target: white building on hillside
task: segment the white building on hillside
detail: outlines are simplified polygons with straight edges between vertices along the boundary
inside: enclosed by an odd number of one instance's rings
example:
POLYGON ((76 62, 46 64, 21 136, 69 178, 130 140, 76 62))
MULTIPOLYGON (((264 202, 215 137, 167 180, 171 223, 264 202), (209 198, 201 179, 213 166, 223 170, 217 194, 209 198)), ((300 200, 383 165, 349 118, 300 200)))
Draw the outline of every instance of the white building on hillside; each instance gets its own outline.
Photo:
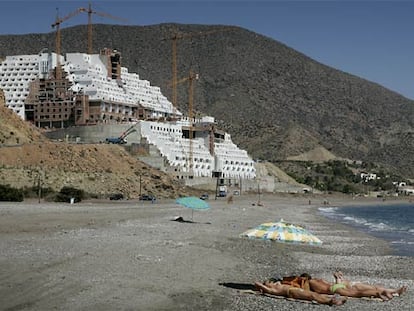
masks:
MULTIPOLYGON (((72 90, 88 96, 90 102, 97 102, 101 103, 101 110, 102 114, 119 114, 131 117, 139 117, 133 113, 139 108, 146 111, 145 117, 155 118, 166 117, 173 114, 173 108, 172 104, 161 92, 160 88, 156 86, 151 86, 149 81, 140 79, 138 74, 134 73, 129 73, 127 68, 121 67, 118 59, 112 60, 117 57, 120 58, 119 54, 105 50, 100 54, 70 53, 66 54, 66 61, 63 67, 68 74, 68 80, 73 83, 72 90)), ((104 116, 100 115, 98 120, 104 116)))
MULTIPOLYGON (((30 82, 31 82, 38 78, 46 78, 53 67, 56 66, 56 53, 41 53, 37 55, 27 55, 7 56, 3 62, 0 62, 0 87, 3 91, 5 96, 5 103, 7 107, 11 109, 23 119, 26 120, 25 109, 25 101, 30 91, 30 82)), ((63 57, 60 57, 61 61, 63 61, 63 57)))
POLYGON ((58 61, 56 53, 42 53, 35 55, 8 56, 0 64, 0 88, 4 91, 6 105, 23 119, 33 122, 38 126, 56 129, 84 125, 88 125, 87 130, 94 125, 108 125, 128 121, 136 121, 137 130, 149 143, 156 147, 161 155, 176 174, 187 178, 206 177, 238 178, 253 179, 256 175, 254 163, 245 150, 241 150, 233 143, 229 134, 216 129, 214 125, 214 118, 206 116, 200 119, 188 119, 183 116, 162 93, 159 87, 151 85, 149 81, 140 79, 138 74, 129 72, 127 68, 121 66, 121 56, 117 51, 103 50, 100 54, 68 53, 65 57, 60 56, 58 61), (57 64, 61 65, 63 75, 58 75, 57 64))

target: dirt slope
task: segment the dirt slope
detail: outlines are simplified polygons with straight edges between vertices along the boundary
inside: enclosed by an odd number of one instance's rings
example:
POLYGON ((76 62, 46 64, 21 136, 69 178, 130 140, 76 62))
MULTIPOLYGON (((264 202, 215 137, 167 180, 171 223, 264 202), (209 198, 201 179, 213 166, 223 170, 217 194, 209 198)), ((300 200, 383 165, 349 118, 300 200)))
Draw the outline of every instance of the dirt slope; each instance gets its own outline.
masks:
POLYGON ((46 138, 34 127, 21 119, 10 110, 4 106, 4 98, 1 92, 0 99, 0 184, 7 184, 17 187, 30 187, 39 183, 44 187, 50 187, 59 191, 64 185, 82 189, 87 192, 103 196, 116 192, 121 192, 125 195, 132 198, 137 197, 140 193, 152 193, 159 197, 175 197, 189 192, 168 175, 150 167, 139 161, 126 152, 121 146, 104 144, 92 145, 57 143, 51 142, 46 138))
POLYGON ((186 191, 169 176, 147 166, 129 155, 122 147, 113 145, 70 145, 63 143, 35 143, 12 147, 0 147, 0 182, 18 187, 31 186, 36 185, 40 181, 44 187, 50 187, 58 191, 64 186, 70 186, 84 190, 89 193, 97 194, 106 197, 109 193, 121 192, 131 198, 138 197, 141 188, 142 193, 153 193, 160 197, 175 197, 186 191))
POLYGON ((325 162, 326 161, 333 160, 337 159, 337 157, 329 151, 323 147, 318 147, 309 151, 296 156, 287 157, 287 160, 298 161, 311 161, 317 163, 325 162))
POLYGON ((22 123, 20 117, 11 110, 4 106, 4 100, 3 93, 0 89, 0 145, 12 145, 44 140, 40 132, 33 126, 28 123, 22 123))

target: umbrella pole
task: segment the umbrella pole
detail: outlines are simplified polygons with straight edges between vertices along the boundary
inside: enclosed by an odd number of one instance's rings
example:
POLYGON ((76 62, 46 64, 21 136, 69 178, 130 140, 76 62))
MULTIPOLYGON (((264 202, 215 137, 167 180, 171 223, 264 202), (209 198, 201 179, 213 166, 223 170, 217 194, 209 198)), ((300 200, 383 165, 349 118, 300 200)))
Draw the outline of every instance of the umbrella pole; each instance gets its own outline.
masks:
POLYGON ((192 222, 193 220, 193 211, 195 210, 191 209, 192 213, 192 222))

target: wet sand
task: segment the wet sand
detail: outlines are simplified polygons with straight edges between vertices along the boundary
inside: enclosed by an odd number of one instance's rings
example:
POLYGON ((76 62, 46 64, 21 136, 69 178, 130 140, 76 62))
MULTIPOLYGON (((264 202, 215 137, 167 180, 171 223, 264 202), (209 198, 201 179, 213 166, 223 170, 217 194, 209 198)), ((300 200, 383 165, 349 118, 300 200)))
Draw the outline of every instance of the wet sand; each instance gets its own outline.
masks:
MULTIPOLYGON (((413 310, 414 261, 412 257, 399 257, 391 255, 391 250, 386 242, 323 218, 316 210, 323 205, 323 197, 300 197, 288 195, 265 195, 260 198, 261 207, 257 205, 257 196, 234 197, 232 205, 221 199, 209 199, 211 209, 204 211, 191 211, 175 204, 172 199, 155 203, 135 201, 95 201, 67 204, 29 202, 19 203, 0 202, 0 310, 305 310, 313 310, 329 307, 247 294, 239 291, 234 287, 247 288, 255 281, 271 277, 307 272, 315 276, 332 280, 332 272, 338 269, 351 279, 390 287, 409 286, 407 293, 388 302, 351 298, 345 305, 336 307, 342 310, 413 310), (276 221, 280 219, 305 226, 324 242, 321 246, 304 246, 245 239, 238 237, 242 232, 263 222, 276 221), (190 221, 193 214, 193 222, 171 221, 178 215, 190 221)), ((354 200, 344 197, 329 197, 329 205, 341 206, 359 203, 382 204, 379 200, 354 200)))

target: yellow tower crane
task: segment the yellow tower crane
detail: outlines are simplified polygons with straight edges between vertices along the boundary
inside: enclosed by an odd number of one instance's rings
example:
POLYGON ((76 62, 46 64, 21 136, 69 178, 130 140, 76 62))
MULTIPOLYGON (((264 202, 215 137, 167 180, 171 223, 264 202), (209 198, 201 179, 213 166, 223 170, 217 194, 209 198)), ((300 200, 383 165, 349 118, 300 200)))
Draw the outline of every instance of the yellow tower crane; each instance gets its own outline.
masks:
POLYGON ((189 149, 188 166, 189 176, 193 175, 193 169, 194 165, 193 156, 193 148, 194 130, 193 109, 194 87, 194 81, 199 79, 199 75, 190 70, 189 75, 177 81, 177 84, 182 83, 188 81, 189 83, 188 96, 189 108, 188 112, 189 126, 189 149))
POLYGON ((60 62, 61 48, 61 39, 60 24, 69 19, 77 15, 84 10, 82 9, 84 8, 78 8, 76 11, 72 12, 64 17, 63 18, 59 18, 59 17, 58 13, 57 13, 55 22, 51 25, 54 29, 56 27, 55 47, 55 51, 57 55, 56 65, 56 69, 55 78, 58 80, 62 79, 62 71, 60 62))
MULTIPOLYGON (((193 147, 194 129, 193 122, 194 124, 193 116, 194 116, 193 112, 194 92, 194 81, 199 79, 199 74, 195 73, 191 70, 190 69, 189 75, 181 79, 176 81, 176 85, 189 81, 188 94, 188 99, 189 107, 188 111, 189 129, 189 156, 187 160, 190 175, 192 175, 193 169, 193 147)), ((172 86, 172 83, 170 83, 169 86, 172 86)))
POLYGON ((201 32, 187 33, 179 33, 175 29, 173 34, 170 38, 172 43, 172 97, 173 113, 175 118, 177 106, 177 83, 178 85, 177 76, 178 76, 177 69, 177 41, 181 39, 191 38, 201 36, 218 33, 232 30, 232 28, 223 28, 225 29, 220 28, 220 29, 208 31, 201 32))
POLYGON ((95 11, 93 10, 92 9, 91 3, 90 2, 88 8, 81 8, 82 12, 87 12, 88 14, 88 29, 87 33, 88 35, 87 50, 88 54, 92 54, 93 53, 92 42, 92 14, 95 14, 102 17, 105 17, 124 22, 128 22, 128 20, 119 17, 113 16, 107 13, 95 11))
MULTIPOLYGON (((177 86, 179 82, 177 79, 177 41, 181 39, 190 38, 234 30, 230 27, 226 28, 222 28, 209 31, 182 34, 179 34, 175 29, 173 34, 170 38, 172 43, 172 97, 173 113, 173 117, 176 118, 177 100, 177 86)), ((191 176, 193 172, 193 133, 194 133, 192 124, 193 102, 193 85, 192 81, 195 79, 198 79, 198 73, 195 77, 191 70, 189 77, 183 79, 190 81, 189 92, 189 111, 188 113, 190 121, 189 136, 189 170, 191 176)), ((212 124, 210 132, 210 154, 214 155, 214 127, 212 124)))
POLYGON ((93 51, 92 48, 92 13, 103 17, 107 17, 125 22, 128 20, 122 18, 116 17, 106 13, 93 11, 90 2, 88 8, 81 7, 60 19, 57 13, 56 19, 52 26, 54 29, 56 26, 56 43, 55 41, 56 49, 56 53, 58 56, 57 60, 57 64, 56 79, 61 79, 61 72, 59 56, 61 53, 61 37, 60 24, 69 19, 79 14, 80 13, 84 12, 88 13, 87 36, 88 36, 87 41, 87 53, 91 55, 93 51))

